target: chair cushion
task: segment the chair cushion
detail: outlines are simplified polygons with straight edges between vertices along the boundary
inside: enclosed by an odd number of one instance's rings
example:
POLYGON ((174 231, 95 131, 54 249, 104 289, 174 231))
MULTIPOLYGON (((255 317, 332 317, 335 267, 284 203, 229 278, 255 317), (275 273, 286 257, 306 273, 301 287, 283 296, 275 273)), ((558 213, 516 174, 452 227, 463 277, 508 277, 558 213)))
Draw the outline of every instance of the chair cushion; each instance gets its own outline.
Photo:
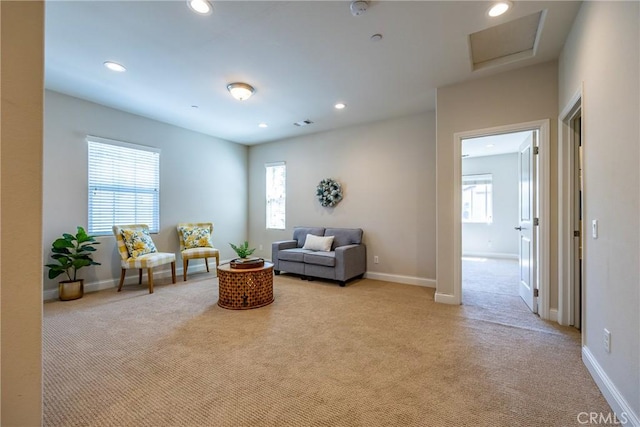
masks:
POLYGON ((335 266, 335 252, 314 252, 312 253, 306 253, 303 257, 304 263, 309 264, 319 265, 333 267, 335 266))
POLYGON ((192 227, 180 227, 179 231, 181 232, 182 237, 184 244, 185 249, 199 248, 208 247, 213 247, 210 239, 211 237, 210 229, 201 227, 194 226, 192 227))
POLYGON ((292 249, 288 249, 282 250, 278 252, 278 258, 279 260, 299 262, 303 262, 303 256, 308 253, 312 253, 313 252, 305 249, 297 248, 292 249))
POLYGON ((316 251, 322 251, 326 252, 330 251, 335 236, 318 236, 311 234, 307 234, 303 248, 304 249, 316 251))
POLYGON ((123 239, 128 251, 130 258, 136 258, 145 254, 157 252, 157 250, 149 234, 148 230, 144 230, 122 229, 121 231, 123 239))
POLYGON ((213 257, 219 254, 218 249, 207 247, 199 248, 201 247, 197 248, 186 249, 180 252, 183 259, 193 259, 198 258, 213 257))
POLYGON ((130 258, 127 260, 121 260, 121 267, 126 269, 131 268, 152 268, 156 266, 165 264, 175 262, 175 253, 168 253, 156 252, 143 255, 136 258, 130 258))

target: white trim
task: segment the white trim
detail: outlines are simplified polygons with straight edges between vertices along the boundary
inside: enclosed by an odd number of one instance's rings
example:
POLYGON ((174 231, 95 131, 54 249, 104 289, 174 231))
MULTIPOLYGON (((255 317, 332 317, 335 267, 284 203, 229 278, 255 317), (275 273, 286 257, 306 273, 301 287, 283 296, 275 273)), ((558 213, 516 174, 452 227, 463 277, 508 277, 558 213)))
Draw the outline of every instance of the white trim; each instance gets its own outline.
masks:
POLYGON ((556 309, 550 309, 549 312, 549 316, 548 320, 555 322, 557 322, 558 318, 558 310, 556 309))
POLYGON ((434 298, 435 303, 440 303, 454 305, 460 305, 460 303, 459 298, 454 295, 436 292, 434 298))
POLYGON ((514 260, 512 259, 518 260, 519 258, 518 254, 505 253, 485 252, 463 252, 462 256, 465 257, 491 258, 494 259, 509 259, 514 260))
MULTIPOLYGON (((558 119, 558 239, 558 323, 567 326, 573 324, 573 285, 574 281, 573 252, 573 220, 572 216, 573 210, 573 200, 569 197, 572 193, 573 171, 573 163, 572 146, 573 138, 571 134, 572 130, 570 123, 578 111, 582 111, 582 102, 583 92, 581 87, 574 94, 562 110, 558 119)), ((583 320, 581 327, 585 326, 583 320)), ((582 250, 586 252, 586 246, 582 250)))
POLYGON ((399 275, 382 273, 374 272, 366 272, 364 277, 369 279, 376 280, 392 282, 419 286, 432 288, 436 288, 436 280, 432 279, 410 276, 399 275))
POLYGON ((586 346, 582 346, 582 356, 583 362, 589 371, 608 404, 611 406, 621 424, 633 426, 640 426, 640 417, 634 412, 632 408, 599 364, 594 356, 586 346))
POLYGON ((264 164, 265 168, 269 167, 280 166, 286 165, 286 162, 284 161, 277 161, 275 162, 268 162, 264 164))
MULTIPOLYGON (((116 289, 119 283, 119 278, 114 278, 89 283, 85 281, 84 292, 87 293, 110 289, 116 289)), ((157 278, 166 278, 171 277, 171 268, 165 268, 163 269, 154 269, 153 274, 154 280, 157 278)), ((43 301, 49 301, 58 299, 58 289, 43 290, 43 301)), ((124 286, 131 285, 137 285, 138 275, 133 273, 127 273, 125 280, 124 286)), ((206 266, 203 262, 201 265, 189 265, 189 274, 199 272, 206 272, 206 266)), ((183 272, 183 268, 177 266, 176 271, 176 282, 182 281, 183 272)), ((210 266, 210 274, 215 274, 215 260, 210 266)), ((146 276, 147 275, 143 274, 143 283, 139 286, 147 287, 146 276)), ((226 263, 221 260, 220 264, 226 263)), ((138 269, 131 269, 132 271, 138 269)))
POLYGON ((461 145, 463 139, 507 133, 531 130, 539 130, 540 136, 538 143, 539 149, 538 165, 539 169, 538 180, 539 184, 538 193, 539 197, 538 212, 539 223, 538 256, 538 287, 540 291, 538 306, 538 314, 543 319, 549 319, 550 283, 549 279, 550 217, 550 209, 549 205, 550 189, 550 123, 548 119, 455 133, 453 144, 453 167, 454 183, 453 205, 454 209, 453 246, 453 294, 440 296, 442 300, 455 301, 451 303, 461 304, 462 295, 461 270, 461 230, 462 226, 461 215, 461 188, 462 183, 461 170, 461 145))

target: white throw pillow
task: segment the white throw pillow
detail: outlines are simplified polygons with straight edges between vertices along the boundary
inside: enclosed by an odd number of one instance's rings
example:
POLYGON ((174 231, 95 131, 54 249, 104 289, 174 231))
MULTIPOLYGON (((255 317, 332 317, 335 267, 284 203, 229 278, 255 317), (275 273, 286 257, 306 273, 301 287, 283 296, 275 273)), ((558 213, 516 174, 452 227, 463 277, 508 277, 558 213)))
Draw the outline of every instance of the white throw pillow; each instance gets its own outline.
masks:
POLYGON ((323 251, 327 252, 331 250, 331 247, 335 236, 318 236, 311 234, 307 234, 305 242, 303 249, 311 250, 316 251, 323 251))

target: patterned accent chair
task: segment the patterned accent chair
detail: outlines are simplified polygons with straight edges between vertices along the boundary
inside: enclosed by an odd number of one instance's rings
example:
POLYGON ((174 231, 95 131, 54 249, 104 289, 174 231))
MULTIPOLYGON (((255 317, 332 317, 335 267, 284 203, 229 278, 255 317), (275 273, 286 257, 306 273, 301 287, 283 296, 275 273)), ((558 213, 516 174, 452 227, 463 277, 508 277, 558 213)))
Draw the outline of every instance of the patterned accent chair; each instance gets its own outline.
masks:
POLYGON ((213 247, 211 240, 213 232, 213 223, 178 223, 177 228, 179 239, 181 255, 183 260, 183 280, 187 281, 187 273, 189 260, 194 259, 200 259, 204 258, 207 272, 209 272, 208 258, 215 258, 216 262, 216 268, 219 264, 219 250, 213 247))
POLYGON ((118 289, 119 293, 123 286, 126 269, 139 269, 139 279, 138 284, 142 284, 142 270, 147 269, 149 293, 153 293, 153 273, 152 269, 157 266, 171 263, 172 283, 176 283, 175 265, 176 257, 174 253, 167 253, 157 252, 149 233, 149 229, 147 225, 141 224, 132 224, 128 225, 113 225, 113 233, 116 239, 119 253, 121 257, 121 274, 118 289), (127 239, 125 242, 125 235, 127 235, 127 239))

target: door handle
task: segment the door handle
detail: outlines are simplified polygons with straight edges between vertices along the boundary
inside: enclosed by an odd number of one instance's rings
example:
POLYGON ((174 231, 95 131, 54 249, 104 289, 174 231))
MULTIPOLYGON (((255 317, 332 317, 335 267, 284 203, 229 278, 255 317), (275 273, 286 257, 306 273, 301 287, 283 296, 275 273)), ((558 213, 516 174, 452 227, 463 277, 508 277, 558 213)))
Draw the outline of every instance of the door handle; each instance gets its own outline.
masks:
POLYGON ((521 226, 518 226, 514 227, 515 230, 522 231, 523 228, 521 226))

